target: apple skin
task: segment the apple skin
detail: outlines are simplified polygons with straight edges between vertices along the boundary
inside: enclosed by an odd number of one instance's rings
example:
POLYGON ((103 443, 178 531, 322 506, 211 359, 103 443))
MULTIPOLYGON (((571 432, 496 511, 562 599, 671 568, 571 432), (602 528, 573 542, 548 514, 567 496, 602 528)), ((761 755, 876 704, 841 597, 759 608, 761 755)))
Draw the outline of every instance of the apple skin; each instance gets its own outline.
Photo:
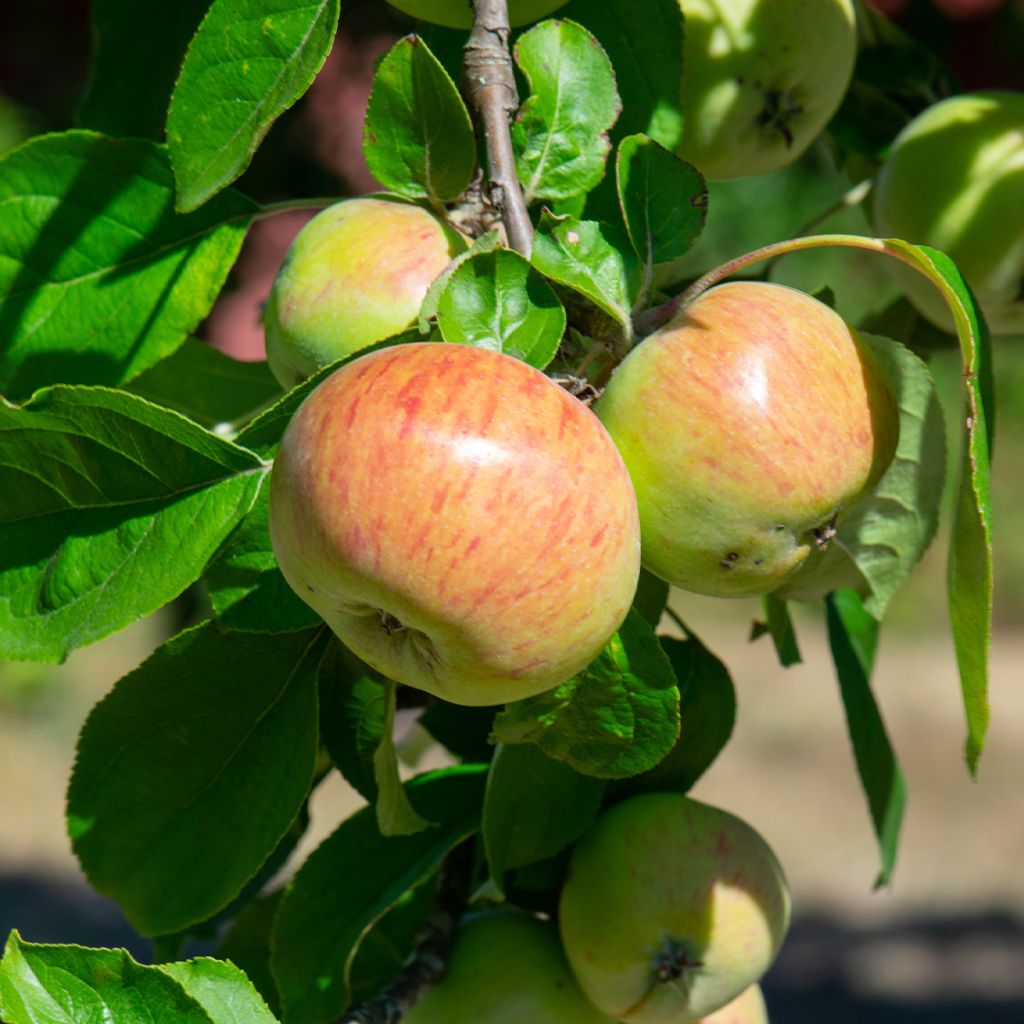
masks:
POLYGON ((685 121, 678 154, 696 165, 708 179, 719 180, 767 173, 797 160, 826 125, 838 107, 852 78, 857 46, 853 0, 679 0, 685 19, 684 64, 682 99, 685 121))
MULTIPOLYGON (((413 17, 435 24, 458 29, 470 29, 473 23, 473 12, 471 0, 389 0, 392 6, 413 17)), ((547 16, 565 4, 568 0, 509 0, 508 7, 511 27, 528 24, 547 16)))
POLYGON ((402 1017, 405 1024, 580 1024, 616 1024, 590 1004, 580 991, 567 964, 555 926, 519 911, 508 909, 472 915, 461 922, 452 948, 445 977, 402 1017))
POLYGON ((701 1019, 700 1024, 769 1024, 766 1005, 759 985, 752 985, 726 1006, 701 1019))
POLYGON ((414 323, 429 286, 454 256, 468 248, 464 237, 420 205, 395 198, 376 196, 347 199, 323 210, 303 227, 289 248, 270 292, 264 316, 267 356, 272 371, 285 388, 291 388, 326 365, 398 333, 414 323))
POLYGON ((884 373, 869 349, 833 310, 801 292, 778 284, 742 281, 712 287, 627 355, 594 408, 621 451, 632 476, 640 508, 643 566, 674 586, 714 596, 750 596, 773 591, 800 567, 812 550, 826 546, 835 520, 880 478, 892 460, 898 435, 898 410, 884 373))
POLYGON ((697 1021, 731 1002, 765 973, 779 949, 789 923, 790 899, 782 869, 767 843, 752 827, 729 813, 676 793, 649 793, 621 802, 605 812, 574 849, 560 899, 559 926, 567 957, 583 993, 602 1011, 627 1024, 686 1024, 697 1021))
POLYGON ((292 588, 320 614, 345 645, 387 677, 463 705, 495 705, 540 693, 570 678, 593 659, 627 615, 639 575, 639 528, 635 496, 627 471, 614 444, 591 411, 539 371, 509 356, 464 345, 416 342, 366 353, 340 368, 311 393, 288 425, 273 467, 270 494, 270 534, 280 568, 292 588))
MULTIPOLYGON (((916 117, 896 138, 880 172, 874 192, 874 217, 879 233, 938 248, 952 258, 971 285, 993 334, 1024 334, 1024 92, 995 91, 958 95, 935 104, 916 117)), ((954 324, 947 305, 934 285, 914 270, 900 265, 896 269, 910 301, 932 323, 951 332, 954 324)))

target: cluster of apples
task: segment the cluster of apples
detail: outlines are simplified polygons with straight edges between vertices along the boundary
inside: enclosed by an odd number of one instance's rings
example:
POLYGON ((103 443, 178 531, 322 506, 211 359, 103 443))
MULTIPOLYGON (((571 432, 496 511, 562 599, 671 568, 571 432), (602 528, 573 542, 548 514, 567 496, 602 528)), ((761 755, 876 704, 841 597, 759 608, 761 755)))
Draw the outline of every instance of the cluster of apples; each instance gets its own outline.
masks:
POLYGON ((790 901, 782 870, 764 839, 746 823, 726 812, 675 793, 652 793, 632 798, 608 809, 574 849, 560 898, 557 924, 508 908, 468 917, 459 928, 444 979, 403 1018, 410 1024, 454 1024, 458 1022, 555 1024, 768 1024, 758 982, 774 959, 789 924, 790 901))

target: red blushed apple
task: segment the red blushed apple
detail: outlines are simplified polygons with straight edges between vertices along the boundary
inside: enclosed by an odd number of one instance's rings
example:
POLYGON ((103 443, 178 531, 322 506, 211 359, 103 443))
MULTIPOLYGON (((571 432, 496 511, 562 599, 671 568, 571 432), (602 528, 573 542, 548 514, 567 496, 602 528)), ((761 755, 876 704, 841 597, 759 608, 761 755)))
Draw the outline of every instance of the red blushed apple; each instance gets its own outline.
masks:
POLYGON ((270 292, 264 316, 267 356, 272 371, 285 388, 292 387, 321 368, 397 333, 413 324, 429 286, 454 256, 468 247, 464 237, 421 205, 391 196, 380 195, 345 200, 323 210, 302 229, 289 247, 270 292))
POLYGON ((727 812, 676 793, 649 793, 624 801, 605 811, 573 851, 560 899, 559 924, 566 956, 584 994, 601 1011, 626 1024, 694 1024, 727 1005, 763 976, 777 953, 789 924, 790 898, 782 869, 767 843, 749 824, 727 812))
POLYGON ((674 320, 641 342, 618 367, 595 409, 622 453, 632 476, 640 508, 643 566, 670 583, 692 591, 719 596, 746 596, 769 592, 782 584, 816 547, 828 546, 838 518, 878 480, 894 456, 899 413, 882 369, 851 328, 830 307, 792 288, 757 282, 735 282, 711 288, 678 313, 674 320))
POLYGON ((286 431, 271 475, 270 526, 274 551, 286 579, 355 653, 388 677, 463 705, 492 705, 531 696, 561 683, 589 663, 626 617, 639 573, 639 528, 634 491, 618 450, 590 410, 537 370, 508 356, 462 345, 417 342, 366 354, 337 370, 305 400, 286 431))

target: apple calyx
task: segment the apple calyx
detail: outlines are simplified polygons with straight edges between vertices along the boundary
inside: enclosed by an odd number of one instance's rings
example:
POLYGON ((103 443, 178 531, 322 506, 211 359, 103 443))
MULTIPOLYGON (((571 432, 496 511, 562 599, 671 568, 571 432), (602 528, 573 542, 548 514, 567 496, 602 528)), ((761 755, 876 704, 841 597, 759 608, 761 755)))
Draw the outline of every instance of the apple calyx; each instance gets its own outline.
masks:
POLYGON ((703 967, 703 962, 693 957, 685 944, 669 936, 655 956, 654 961, 654 972, 658 982, 662 984, 675 983, 690 973, 703 967))
POLYGON ((791 121, 804 112, 804 106, 797 102, 791 89, 764 89, 764 105, 756 118, 756 124, 769 134, 774 131, 781 135, 787 146, 791 148, 795 141, 791 121))

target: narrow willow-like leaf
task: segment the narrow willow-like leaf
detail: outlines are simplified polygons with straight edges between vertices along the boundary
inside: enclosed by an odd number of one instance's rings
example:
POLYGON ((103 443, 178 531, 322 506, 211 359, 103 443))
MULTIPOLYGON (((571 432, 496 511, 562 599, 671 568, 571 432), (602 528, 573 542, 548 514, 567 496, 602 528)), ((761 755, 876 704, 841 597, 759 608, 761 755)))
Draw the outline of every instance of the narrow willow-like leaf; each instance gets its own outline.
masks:
POLYGON ((501 892, 505 873, 510 869, 545 859, 559 852, 585 833, 596 818, 604 789, 603 781, 582 774, 569 765, 555 761, 532 744, 499 746, 491 765, 483 806, 482 833, 492 881, 501 892))
POLYGON ((563 761, 583 773, 601 778, 624 778, 650 769, 671 750, 679 734, 679 692, 675 674, 650 625, 638 611, 631 609, 625 621, 597 658, 583 672, 550 691, 509 705, 495 718, 494 737, 503 744, 534 742, 550 757, 563 761))
POLYGON ((412 198, 427 198, 436 203, 454 201, 471 182, 477 156, 470 116, 454 83, 423 40, 411 35, 396 43, 377 68, 364 127, 364 153, 371 172, 387 189, 412 198))
POLYGON ((625 337, 632 338, 631 308, 641 286, 639 267, 629 239, 621 229, 593 221, 579 221, 571 217, 555 218, 545 210, 535 237, 531 259, 534 267, 547 277, 581 294, 618 323, 625 337))
POLYGON ((191 42, 172 97, 167 118, 167 138, 177 186, 177 209, 188 212, 197 208, 242 174, 275 119, 305 93, 330 50, 339 17, 339 0, 214 0, 191 42))
POLYGON ((93 710, 83 728, 68 794, 68 827, 74 849, 93 887, 117 900, 135 929, 149 935, 178 931, 206 919, 230 902, 274 851, 302 807, 311 787, 318 747, 316 670, 325 636, 321 630, 283 635, 222 634, 206 623, 169 641, 113 689, 93 710))
POLYGON ((785 668, 802 662, 795 630, 786 602, 776 594, 767 594, 763 599, 768 631, 773 641, 780 664, 785 668))
POLYGON ((529 83, 530 91, 511 129, 518 173, 528 205, 538 199, 560 200, 591 191, 602 178, 611 144, 607 134, 622 110, 612 68, 603 49, 590 33, 572 21, 546 20, 520 36, 514 48, 515 59, 529 83))
POLYGON ((121 137, 142 137, 158 140, 162 138, 170 99, 188 44, 209 6, 209 0, 176 0, 172 3, 141 4, 133 0, 94 0, 90 5, 94 50, 87 93, 79 109, 78 124, 82 127, 121 137))
POLYGON ((468 344, 508 354, 542 370, 555 355, 565 329, 566 314, 554 291, 520 254, 503 249, 479 254, 461 264, 451 275, 438 301, 437 318, 442 335, 446 342, 468 344))
POLYGON ((370 928, 411 889, 431 875, 449 851, 478 829, 486 767, 462 766, 417 777, 408 784, 410 800, 418 811, 438 826, 409 836, 381 836, 371 807, 363 809, 347 820, 310 856, 286 890, 273 928, 271 968, 281 995, 284 1020, 289 1024, 325 1024, 336 1019, 351 1000, 351 973, 355 957, 370 928))
POLYGON ((616 168, 619 199, 624 221, 635 251, 647 272, 656 265, 669 262, 683 256, 700 236, 706 217, 708 201, 707 185, 699 171, 647 136, 634 134, 622 140, 617 151, 616 168))
POLYGON ((682 135, 683 116, 680 85, 683 71, 683 21, 679 0, 573 0, 557 13, 583 25, 599 40, 617 74, 617 86, 622 99, 623 111, 613 133, 614 138, 642 131, 670 150, 676 147, 682 135))
POLYGON ((267 468, 258 458, 179 416, 127 393, 98 388, 58 387, 41 392, 22 408, 0 401, 0 465, 10 485, 0 489, 0 649, 5 657, 55 661, 159 608, 199 577, 212 555, 252 504, 267 468))
POLYGON ((0 1018, 7 1024, 141 1024, 170 1024, 235 1024, 229 1018, 215 1019, 175 978, 156 967, 141 966, 123 949, 87 949, 80 946, 36 944, 23 941, 15 931, 7 941, 0 967, 0 1018))
POLYGON ((174 180, 164 149, 145 140, 109 138, 82 130, 35 138, 0 160, 0 390, 10 398, 24 397, 36 389, 54 383, 121 384, 172 353, 208 313, 236 257, 256 205, 235 191, 227 192, 203 210, 184 217, 174 214, 174 180))
POLYGON ((870 685, 878 634, 878 622, 864 610, 860 597, 854 591, 840 590, 827 598, 827 617, 829 640, 846 714, 847 724, 862 785, 866 795, 879 846, 881 868, 875 886, 887 885, 895 864, 906 797, 905 781, 889 739, 870 685))

